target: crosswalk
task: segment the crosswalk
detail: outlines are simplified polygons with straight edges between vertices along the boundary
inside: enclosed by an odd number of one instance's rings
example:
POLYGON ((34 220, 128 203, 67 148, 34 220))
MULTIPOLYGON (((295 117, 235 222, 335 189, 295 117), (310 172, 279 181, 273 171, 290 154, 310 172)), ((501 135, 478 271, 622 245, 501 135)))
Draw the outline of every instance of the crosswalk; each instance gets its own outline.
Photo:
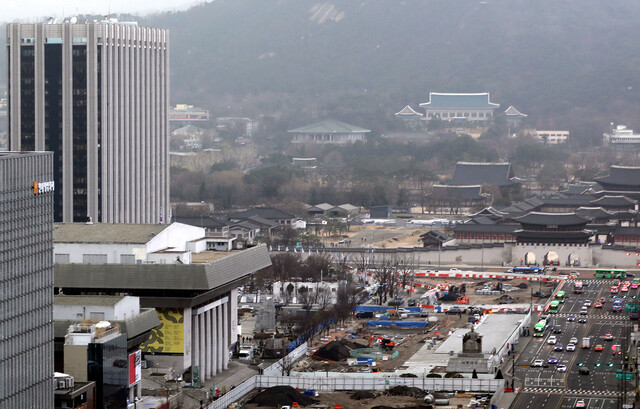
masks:
MULTIPOLYGON (((627 314, 623 313, 604 312, 601 314, 591 314, 587 316, 588 320, 604 320, 625 321, 629 321, 629 318, 627 314)), ((575 313, 558 313, 553 316, 564 318, 571 316, 576 317, 576 319, 580 318, 580 315, 575 313)))
POLYGON ((577 281, 582 281, 583 283, 588 282, 589 284, 594 283, 612 285, 616 285, 621 281, 617 279, 569 279, 564 282, 572 284, 577 281))
POLYGON ((559 388, 549 388, 529 387, 525 387, 523 392, 534 393, 559 394, 577 395, 594 396, 621 396, 623 393, 616 391, 590 390, 567 390, 559 388))

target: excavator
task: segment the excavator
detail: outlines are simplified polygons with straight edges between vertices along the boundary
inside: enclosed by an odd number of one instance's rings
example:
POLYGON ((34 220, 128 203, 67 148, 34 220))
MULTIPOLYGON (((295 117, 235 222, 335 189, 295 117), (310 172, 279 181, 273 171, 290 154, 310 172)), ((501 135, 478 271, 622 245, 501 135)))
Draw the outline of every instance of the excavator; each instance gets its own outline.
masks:
POLYGON ((380 345, 382 349, 389 351, 394 349, 396 345, 396 343, 390 339, 379 336, 370 335, 368 346, 370 347, 373 343, 378 344, 380 345))

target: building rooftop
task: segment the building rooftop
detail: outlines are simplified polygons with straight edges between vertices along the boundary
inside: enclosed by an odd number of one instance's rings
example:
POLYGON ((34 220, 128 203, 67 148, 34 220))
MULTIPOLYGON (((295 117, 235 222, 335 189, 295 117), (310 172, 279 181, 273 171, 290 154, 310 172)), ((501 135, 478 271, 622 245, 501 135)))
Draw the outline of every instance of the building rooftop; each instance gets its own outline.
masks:
POLYGON ((514 219, 521 224, 557 226, 585 225, 589 220, 573 213, 552 213, 532 212, 528 214, 514 219))
POLYGON ((416 111, 408 105, 407 105, 400 111, 396 113, 395 112, 395 116, 401 117, 408 118, 414 117, 415 118, 424 116, 423 115, 423 114, 416 111))
POLYGON ((615 166, 611 166, 609 175, 595 179, 595 181, 606 187, 606 185, 628 186, 632 186, 640 188, 640 167, 615 166))
POLYGON ((54 305, 64 305, 66 306, 71 305, 94 306, 114 306, 126 296, 100 295, 54 295, 54 305))
POLYGON ((488 92, 484 93, 442 93, 430 92, 428 102, 419 104, 422 107, 429 109, 496 109, 501 105, 490 102, 490 96, 488 92))
POLYGON ((169 226, 165 224, 122 224, 100 223, 87 224, 85 223, 54 223, 54 243, 109 243, 132 244, 145 244, 169 226))
POLYGON ((514 107, 512 106, 510 106, 505 110, 504 114, 508 117, 513 117, 511 118, 517 117, 522 118, 527 117, 527 115, 520 112, 514 107))
POLYGON ((231 282, 242 279, 254 272, 271 265, 271 261, 265 244, 240 251, 228 252, 204 252, 223 255, 204 264, 197 263, 193 264, 55 264, 54 286, 61 289, 70 288, 99 290, 117 290, 121 292, 131 292, 135 295, 137 290, 208 291, 226 285, 231 282))
MULTIPOLYGON (((475 331, 482 336, 482 352, 489 355, 493 351, 499 351, 501 348, 518 326, 520 321, 524 319, 525 314, 488 314, 475 331)), ((468 328, 458 328, 436 349, 435 353, 440 354, 449 354, 451 350, 457 353, 462 353, 462 340, 464 335, 471 330, 468 328)))
POLYGON ((614 196, 610 195, 605 195, 591 202, 593 205, 602 206, 624 206, 629 207, 634 205, 638 202, 622 195, 618 195, 614 196))
POLYGON ((471 185, 481 185, 485 184, 501 186, 506 186, 514 183, 512 180, 514 177, 510 163, 485 163, 457 162, 452 179, 447 182, 447 184, 460 186, 471 185))
POLYGON ((245 211, 234 213, 228 216, 231 219, 248 219, 253 216, 257 216, 264 219, 271 220, 291 219, 295 218, 295 215, 285 211, 278 209, 270 207, 257 207, 245 211))
POLYGON ((330 119, 287 131, 290 133, 298 133, 321 134, 332 134, 365 133, 371 132, 370 130, 359 127, 335 120, 330 119))

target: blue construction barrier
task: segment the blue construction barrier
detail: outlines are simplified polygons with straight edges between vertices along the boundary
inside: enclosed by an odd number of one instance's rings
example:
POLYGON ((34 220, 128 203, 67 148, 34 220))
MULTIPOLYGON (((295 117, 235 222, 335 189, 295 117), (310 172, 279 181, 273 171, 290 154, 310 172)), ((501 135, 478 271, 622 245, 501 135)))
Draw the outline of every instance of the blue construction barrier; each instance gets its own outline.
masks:
POLYGON ((374 320, 366 322, 368 327, 390 327, 394 326, 400 328, 426 328, 429 322, 425 321, 396 321, 380 320, 372 321, 374 320))
MULTIPOLYGON (((396 307, 386 306, 365 306, 361 305, 356 307, 356 312, 385 312, 391 309, 396 309, 396 307)), ((422 308, 420 307, 400 307, 398 308, 403 308, 411 312, 421 312, 422 308)))

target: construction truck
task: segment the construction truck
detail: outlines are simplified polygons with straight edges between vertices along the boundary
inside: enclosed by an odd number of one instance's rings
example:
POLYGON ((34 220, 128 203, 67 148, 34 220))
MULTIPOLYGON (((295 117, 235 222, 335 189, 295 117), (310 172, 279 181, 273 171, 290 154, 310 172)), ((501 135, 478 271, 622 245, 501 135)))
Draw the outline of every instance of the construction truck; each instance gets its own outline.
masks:
POLYGON ((389 351, 394 349, 396 347, 396 343, 390 339, 379 336, 371 335, 373 336, 370 336, 368 345, 370 348, 372 344, 374 344, 379 345, 382 349, 387 350, 389 351))
POLYGON ((461 296, 457 298, 455 303, 458 304, 469 304, 469 297, 467 296, 461 296))

